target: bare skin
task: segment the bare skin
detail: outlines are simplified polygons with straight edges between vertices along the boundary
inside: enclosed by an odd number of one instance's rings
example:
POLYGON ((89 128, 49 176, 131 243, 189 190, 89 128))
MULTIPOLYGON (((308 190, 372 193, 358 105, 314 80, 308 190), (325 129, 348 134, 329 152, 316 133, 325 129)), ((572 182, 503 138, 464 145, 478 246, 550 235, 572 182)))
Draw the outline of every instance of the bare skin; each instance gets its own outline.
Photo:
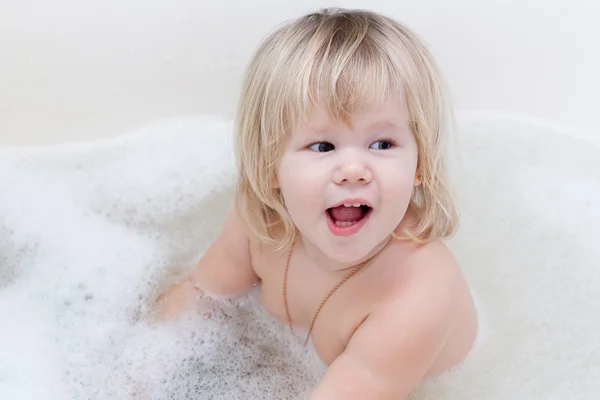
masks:
MULTIPOLYGON (((328 370, 323 380, 311 394, 310 400, 333 399, 404 399, 421 379, 439 374, 462 362, 471 349, 477 335, 477 317, 473 300, 459 266, 443 243, 436 241, 423 245, 389 238, 381 247, 362 270, 343 285, 327 302, 318 317, 311 336, 315 348, 328 370)), ((262 305, 279 320, 288 324, 282 297, 282 287, 287 250, 279 251, 249 240, 236 214, 232 211, 226 220, 222 233, 191 273, 189 279, 176 284, 160 297, 159 318, 164 320, 175 317, 185 309, 194 306, 198 293, 192 282, 213 293, 228 296, 244 295, 259 283, 262 305)), ((326 295, 346 274, 347 270, 325 271, 310 260, 300 237, 294 249, 289 266, 288 287, 288 304, 295 327, 307 328, 319 304, 326 295)))

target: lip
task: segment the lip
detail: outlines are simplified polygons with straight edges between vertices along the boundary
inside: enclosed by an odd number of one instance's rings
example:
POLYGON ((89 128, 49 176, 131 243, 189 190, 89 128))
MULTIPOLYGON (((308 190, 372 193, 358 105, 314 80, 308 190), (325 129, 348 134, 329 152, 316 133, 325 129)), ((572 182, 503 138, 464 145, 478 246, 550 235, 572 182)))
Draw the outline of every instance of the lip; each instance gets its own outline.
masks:
POLYGON ((370 208, 369 212, 359 221, 355 225, 347 226, 339 226, 335 224, 330 215, 328 211, 325 211, 326 218, 328 227, 331 233, 336 236, 349 236, 354 234, 358 232, 366 223, 369 219, 372 213, 372 208, 370 208))
POLYGON ((344 204, 351 204, 358 203, 363 204, 369 207, 369 208, 373 208, 370 202, 362 198, 347 198, 329 207, 329 208, 333 208, 338 207, 344 204))
POLYGON ((325 211, 325 215, 327 219, 327 226, 330 232, 337 236, 348 236, 353 235, 360 230, 366 224, 372 213, 372 208, 362 219, 355 224, 350 226, 337 226, 329 214, 329 212, 325 211))

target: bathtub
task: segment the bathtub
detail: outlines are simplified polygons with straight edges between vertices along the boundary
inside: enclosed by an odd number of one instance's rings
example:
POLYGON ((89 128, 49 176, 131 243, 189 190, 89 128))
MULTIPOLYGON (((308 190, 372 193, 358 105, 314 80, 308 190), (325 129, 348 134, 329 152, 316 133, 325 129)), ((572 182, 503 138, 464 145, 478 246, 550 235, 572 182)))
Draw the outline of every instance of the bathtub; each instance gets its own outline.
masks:
MULTIPOLYGON (((199 258, 215 235, 231 200, 234 171, 231 144, 231 118, 241 71, 255 44, 273 24, 324 4, 316 1, 295 5, 280 2, 236 3, 235 11, 223 12, 221 4, 138 2, 131 1, 97 4, 65 1, 51 5, 32 1, 4 5, 0 17, 0 48, 5 56, 0 66, 0 322, 0 399, 20 399, 241 398, 302 399, 325 371, 314 352, 261 309, 254 291, 209 321, 190 315, 170 325, 157 325, 148 317, 155 295, 199 258), (225 22, 237 29, 223 29, 225 22)), ((550 28, 561 7, 545 2, 545 18, 530 10, 514 16, 514 4, 492 5, 422 1, 399 5, 370 1, 368 6, 404 19, 429 39, 449 76, 457 107, 457 136, 453 177, 462 217, 461 230, 449 242, 473 289, 481 319, 481 330, 475 350, 461 366, 416 388, 410 399, 540 399, 595 398, 600 377, 600 263, 600 143, 593 113, 600 87, 597 77, 584 74, 599 66, 597 55, 587 54, 568 64, 570 49, 553 50, 540 39, 583 46, 597 27, 582 27, 598 8, 578 1, 559 21, 586 30, 576 44, 565 30, 554 33, 550 28), (527 36, 534 44, 524 45, 520 40, 533 15, 539 18, 538 29, 527 36), (502 31, 498 15, 513 17, 512 31, 502 31), (453 16, 462 21, 461 30, 441 30, 453 16), (508 62, 502 54, 520 54, 520 63, 508 62), (498 41, 492 49, 481 45, 488 39, 498 41), (542 94, 550 81, 553 93, 542 94)), ((337 2, 345 6, 366 6, 358 2, 337 2)))

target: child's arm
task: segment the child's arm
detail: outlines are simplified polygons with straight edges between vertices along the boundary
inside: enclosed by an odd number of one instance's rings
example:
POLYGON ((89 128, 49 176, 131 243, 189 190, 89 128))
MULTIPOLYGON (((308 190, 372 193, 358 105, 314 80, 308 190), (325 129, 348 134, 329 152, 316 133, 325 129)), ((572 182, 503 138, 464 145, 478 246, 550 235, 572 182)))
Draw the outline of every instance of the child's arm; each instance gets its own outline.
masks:
POLYGON ((241 221, 235 210, 231 210, 228 215, 218 238, 214 241, 186 279, 174 285, 159 297, 160 308, 159 313, 159 318, 164 319, 176 316, 189 307, 199 298, 207 294, 222 296, 237 296, 247 293, 259 279, 254 272, 251 261, 248 235, 246 234, 241 221))
POLYGON ((353 335, 346 349, 330 366, 322 381, 310 396, 310 400, 357 400, 361 399, 382 400, 396 400, 405 399, 421 379, 426 375, 447 341, 451 320, 450 303, 451 291, 441 281, 439 285, 414 285, 404 288, 406 291, 370 314, 353 335))

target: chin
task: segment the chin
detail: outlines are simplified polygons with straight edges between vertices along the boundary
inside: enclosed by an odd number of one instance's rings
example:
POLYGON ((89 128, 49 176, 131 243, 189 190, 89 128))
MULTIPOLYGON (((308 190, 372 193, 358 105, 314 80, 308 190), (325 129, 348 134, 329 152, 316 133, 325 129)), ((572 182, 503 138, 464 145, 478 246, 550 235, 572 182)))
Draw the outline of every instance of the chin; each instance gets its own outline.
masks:
POLYGON ((357 246, 356 243, 345 243, 343 244, 332 244, 329 248, 327 252, 325 253, 328 257, 341 263, 358 263, 362 260, 366 258, 372 252, 376 245, 370 246, 357 246))

